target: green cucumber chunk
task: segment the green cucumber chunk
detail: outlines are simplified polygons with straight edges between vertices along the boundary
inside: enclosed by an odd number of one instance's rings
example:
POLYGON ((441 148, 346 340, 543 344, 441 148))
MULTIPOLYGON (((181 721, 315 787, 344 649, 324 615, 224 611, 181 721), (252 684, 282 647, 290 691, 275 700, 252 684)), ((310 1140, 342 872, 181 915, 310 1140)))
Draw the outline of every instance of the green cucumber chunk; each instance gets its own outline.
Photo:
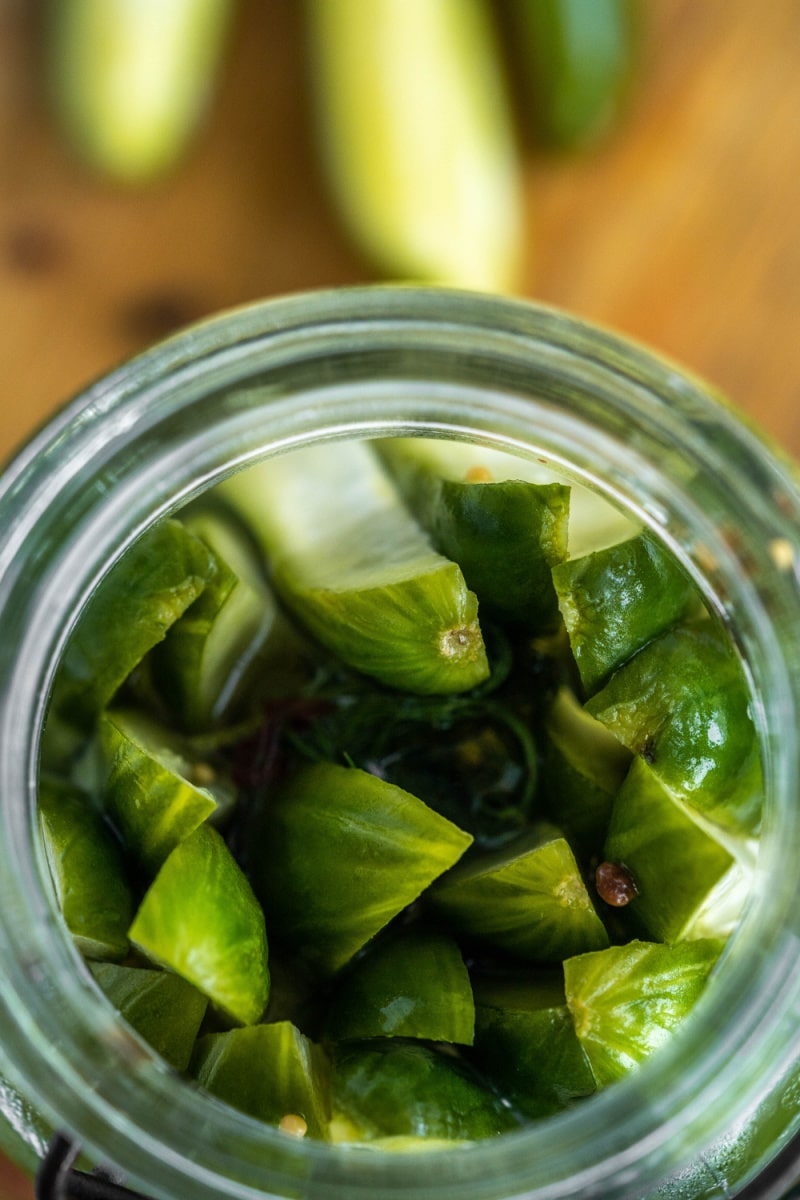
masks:
POLYGON ((467 691, 487 677, 489 669, 477 614, 477 598, 468 590, 459 566, 436 553, 429 540, 402 503, 399 494, 367 444, 357 441, 307 447, 247 469, 221 485, 221 493, 248 523, 269 560, 275 590, 316 639, 348 665, 391 686, 418 694, 467 691))
POLYGON ((625 541, 579 558, 574 558, 553 566, 552 577, 575 660, 586 694, 591 695, 606 681, 610 674, 654 637, 670 627, 699 602, 696 589, 674 558, 649 532, 642 532, 625 541))
POLYGON ((193 509, 183 516, 185 526, 207 546, 216 564, 215 578, 172 628, 154 652, 154 674, 161 691, 182 728, 193 734, 218 727, 221 723, 241 718, 270 684, 263 676, 277 675, 282 683, 301 677, 299 641, 280 612, 263 570, 263 561, 241 526, 218 508, 207 506, 193 509))
POLYGON ((573 853, 565 839, 553 827, 539 827, 512 843, 482 855, 476 855, 449 872, 427 894, 433 910, 457 936, 494 946, 522 959, 540 962, 553 962, 608 945, 608 934, 595 910, 573 853))
POLYGON ((329 1119, 329 1066, 323 1051, 287 1020, 205 1035, 198 1040, 190 1065, 190 1072, 202 1087, 231 1106, 265 1123, 278 1126, 296 1134, 304 1132, 315 1138, 325 1138, 329 1119))
POLYGON ((205 823, 181 842, 169 855, 144 897, 128 933, 131 941, 149 960, 180 975, 208 997, 215 1009, 231 1023, 245 1025, 257 1023, 265 1010, 269 996, 269 978, 267 941, 263 914, 249 884, 220 835, 205 823))
POLYGON ((197 1036, 207 1008, 207 999, 183 978, 171 972, 106 963, 91 964, 92 974, 101 989, 120 1014, 160 1056, 178 1071, 184 1071, 188 1066, 197 1036))
POLYGON ((563 978, 560 971, 557 976, 544 974, 523 980, 474 980, 476 1015, 475 1060, 484 1075, 518 1112, 530 1119, 536 1119, 562 1110, 572 1102, 594 1093, 596 1085, 587 1057, 575 1032, 572 1017, 566 1003, 563 978))
POLYGON ((598 1086, 604 1086, 623 1076, 669 1040, 675 1030, 691 1011, 703 991, 724 945, 722 939, 697 939, 674 946, 636 941, 568 959, 564 964, 566 998, 579 1038, 588 1058, 598 1086))
POLYGON ((469 1141, 492 1136, 520 1127, 515 1115, 465 1063, 451 1055, 439 1052, 418 1042, 390 1039, 341 1044, 333 1052, 331 1141, 358 1142, 390 1138, 429 1138, 447 1141, 469 1141))
POLYGON ((476 593, 482 613, 501 621, 510 621, 539 634, 557 630, 560 620, 550 569, 566 557, 570 487, 557 483, 537 484, 518 479, 493 482, 489 468, 482 469, 477 447, 473 465, 463 472, 463 454, 451 452, 454 444, 440 439, 390 438, 376 444, 413 513, 427 531, 437 550, 460 565, 468 587, 476 593))
POLYGON ((88 959, 120 960, 127 954, 129 946, 127 933, 133 911, 133 902, 121 849, 112 831, 87 794, 72 785, 53 778, 41 777, 39 784, 38 809, 39 827, 52 882, 63 918, 78 950, 88 959))
POLYGON ((545 815, 563 831, 578 853, 588 858, 597 857, 601 852, 616 794, 626 775, 631 761, 631 754, 605 726, 590 715, 567 686, 561 686, 543 720, 539 796, 545 815))
POLYGON ((333 997, 326 1021, 326 1035, 335 1041, 353 1040, 377 1037, 400 1037, 470 1045, 474 1036, 474 1006, 469 976, 457 944, 449 937, 433 931, 411 930, 369 948, 342 978, 333 997))
POLYGON ((145 532, 114 565, 98 585, 70 637, 55 678, 52 702, 54 714, 82 729, 87 729, 149 650, 166 636, 167 631, 198 597, 216 570, 207 547, 177 520, 162 520, 145 532))
POLYGON ((608 862, 621 863, 632 873, 638 893, 626 908, 626 916, 651 940, 673 943, 689 938, 729 936, 739 919, 752 881, 750 872, 734 858, 728 850, 692 819, 691 812, 667 791, 643 759, 636 759, 615 800, 603 856, 608 862))
POLYGON ((700 620, 680 624, 652 641, 613 674, 606 686, 586 703, 588 711, 610 729, 633 753, 643 757, 664 785, 680 799, 719 824, 740 833, 754 833, 760 825, 763 785, 758 742, 751 714, 751 696, 733 645, 714 621, 700 620))
POLYGON ((326 975, 339 970, 381 929, 459 859, 473 839, 409 793, 359 769, 328 763, 304 765, 269 797, 259 816, 260 824, 250 839, 252 860, 248 864, 273 937, 292 946, 296 957, 326 975))
POLYGON ((206 763, 189 761, 183 741, 152 718, 132 710, 112 710, 102 716, 98 724, 98 738, 102 763, 101 792, 104 806, 130 852, 151 873, 155 873, 177 844, 213 815, 228 812, 236 802, 233 785, 206 763))

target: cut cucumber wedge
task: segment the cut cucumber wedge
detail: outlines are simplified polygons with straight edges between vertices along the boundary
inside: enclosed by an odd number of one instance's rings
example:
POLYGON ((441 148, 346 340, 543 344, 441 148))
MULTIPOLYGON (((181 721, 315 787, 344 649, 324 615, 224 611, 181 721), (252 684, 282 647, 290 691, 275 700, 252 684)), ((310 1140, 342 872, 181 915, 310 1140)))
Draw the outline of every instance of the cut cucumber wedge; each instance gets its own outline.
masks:
POLYGON ((263 914, 249 884, 218 832, 203 824, 173 850, 144 897, 128 933, 133 944, 152 961, 177 973, 208 997, 215 1009, 232 1024, 249 1025, 259 1021, 270 998, 267 943, 263 914))
POLYGON ((595 1092, 596 1086, 587 1057, 577 1037, 565 997, 563 977, 560 971, 557 975, 543 975, 521 981, 477 979, 474 983, 476 1014, 475 1060, 486 1077, 519 1113, 534 1119, 560 1111, 572 1102, 595 1092))
POLYGON ((487 677, 489 669, 477 615, 477 599, 468 589, 458 566, 435 552, 429 540, 404 507, 398 493, 367 444, 355 441, 308 447, 247 469, 221 485, 221 494, 243 515, 269 559, 276 590, 317 640, 351 666, 391 686, 418 693, 447 693, 468 690, 487 677))
POLYGON ((544 812, 565 834, 577 851, 588 859, 597 858, 601 853, 615 797, 631 763, 631 754, 603 724, 588 714, 569 687, 561 686, 544 719, 539 794, 544 812))
POLYGON ((271 936, 291 946, 296 957, 323 973, 333 973, 342 967, 382 928, 460 858, 473 839, 410 794, 364 771, 328 763, 319 763, 300 768, 285 785, 270 796, 251 841, 251 873, 266 912, 271 936))
POLYGON ((614 670, 656 636, 671 626, 699 603, 695 587, 673 558, 649 532, 642 532, 628 540, 585 556, 553 565, 552 578, 573 653, 586 694, 590 695, 598 689, 614 670))
POLYGON ((699 939, 672 946, 637 941, 569 959, 564 964, 566 996, 578 1036, 589 1060, 598 1086, 604 1086, 623 1076, 669 1040, 677 1026, 688 1016, 704 989, 724 945, 721 939, 699 939))
POLYGON ((253 691, 258 696, 269 690, 269 674, 280 676, 281 681, 301 679, 299 641, 280 612, 264 575, 263 562, 241 527, 218 509, 207 507, 192 511, 183 518, 187 528, 207 545, 216 565, 215 577, 154 651, 154 676, 180 726, 190 732, 201 732, 242 716, 253 704, 247 705, 253 691))
POLYGON ((323 1051, 306 1037, 288 1020, 206 1035, 198 1040, 189 1071, 202 1087, 231 1106, 268 1124, 278 1126, 295 1135, 307 1132, 311 1137, 325 1138, 329 1116, 329 1066, 323 1051))
POLYGON ((149 872, 155 873, 176 845, 207 819, 228 812, 236 801, 232 783, 205 763, 191 762, 186 756, 186 748, 181 740, 155 720, 132 710, 112 710, 100 717, 98 735, 102 761, 101 792, 104 806, 128 849, 149 872))
POLYGON ((496 1135, 518 1127, 519 1121, 509 1108, 461 1061, 415 1042, 391 1039, 346 1044, 335 1049, 333 1070, 331 1140, 339 1142, 358 1142, 389 1138, 430 1138, 446 1140, 467 1141, 496 1135))
POLYGON ((379 453, 391 471, 409 507, 426 530, 437 550, 460 565, 468 586, 477 594, 482 614, 517 624, 536 634, 553 632, 561 623, 550 569, 566 557, 570 487, 560 483, 536 484, 519 479, 493 482, 489 468, 482 468, 479 448, 473 448, 474 463, 464 471, 461 445, 440 439, 392 438, 377 442, 379 453))
POLYGON ((573 955, 607 946, 608 935, 594 908, 569 845, 552 827, 543 827, 499 850, 475 857, 453 869, 430 890, 428 898, 435 913, 459 936, 493 946, 523 959, 541 962, 556 962, 573 955))
POLYGON ((178 1071, 184 1071, 188 1066, 197 1036, 207 1008, 207 999, 190 984, 175 973, 96 962, 90 968, 98 985, 121 1015, 161 1057, 178 1071))
POLYGON ((197 598, 213 575, 215 568, 207 547, 175 520, 161 520, 135 542, 98 585, 69 640, 54 682, 52 708, 59 717, 81 728, 88 728, 145 654, 164 638, 169 628, 197 598))
POLYGON ((634 754, 641 755, 670 792, 718 823, 737 832, 754 833, 760 825, 763 785, 758 743, 752 719, 750 693, 734 648, 718 625, 709 619, 683 623, 652 641, 613 674, 606 686, 588 701, 587 710, 610 729, 634 754))
POLYGON ((633 875, 638 893, 626 908, 626 915, 648 938, 671 943, 694 937, 728 937, 739 919, 752 882, 752 874, 691 818, 690 810, 668 793, 643 759, 636 759, 615 801, 604 852, 606 861, 623 863, 633 875))
POLYGON ((88 959, 116 960, 125 957, 129 947, 127 932, 133 911, 133 900, 120 847, 112 831, 87 795, 75 787, 55 779, 41 778, 39 786, 38 809, 40 831, 54 889, 65 923, 82 955, 88 959))
POLYGON ((413 930, 371 947, 342 979, 333 998, 326 1023, 326 1036, 337 1041, 396 1036, 470 1045, 474 1036, 474 1007, 470 980, 458 946, 453 940, 439 933, 413 930))

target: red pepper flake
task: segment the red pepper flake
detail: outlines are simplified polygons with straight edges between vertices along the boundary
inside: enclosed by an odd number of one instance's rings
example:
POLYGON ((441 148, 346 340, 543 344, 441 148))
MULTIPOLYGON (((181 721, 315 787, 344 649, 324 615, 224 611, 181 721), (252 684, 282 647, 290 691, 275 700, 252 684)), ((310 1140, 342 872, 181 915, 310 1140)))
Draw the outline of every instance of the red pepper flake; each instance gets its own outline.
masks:
POLYGON ((623 863, 603 862, 596 868, 595 879, 597 891, 602 900, 614 907, 624 907, 638 895, 638 888, 630 870, 623 863))

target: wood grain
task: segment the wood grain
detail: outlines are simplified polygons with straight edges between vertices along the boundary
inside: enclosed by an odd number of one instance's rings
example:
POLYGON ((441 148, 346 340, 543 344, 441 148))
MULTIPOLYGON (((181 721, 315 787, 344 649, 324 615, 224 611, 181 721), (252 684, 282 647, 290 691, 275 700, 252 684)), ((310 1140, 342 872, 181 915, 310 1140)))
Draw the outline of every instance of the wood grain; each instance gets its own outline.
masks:
MULTIPOLYGON (((523 272, 523 294, 565 307, 649 343, 709 378, 800 457, 800 70, 800 5, 794 0, 646 0, 647 33, 634 103, 618 135, 600 149, 578 157, 525 157, 528 235, 523 272)), ((122 191, 89 177, 70 156, 57 135, 43 94, 36 6, 23 0, 0 0, 0 357, 5 385, 0 410, 0 454, 5 454, 58 404, 96 375, 185 322, 232 305, 287 291, 370 280, 370 269, 347 242, 327 204, 309 131, 299 7, 294 0, 253 0, 243 3, 220 93, 190 157, 169 180, 137 193, 122 191)), ((0 1195, 6 1200, 31 1200, 32 1187, 7 1166, 0 1169, 0 1195)))

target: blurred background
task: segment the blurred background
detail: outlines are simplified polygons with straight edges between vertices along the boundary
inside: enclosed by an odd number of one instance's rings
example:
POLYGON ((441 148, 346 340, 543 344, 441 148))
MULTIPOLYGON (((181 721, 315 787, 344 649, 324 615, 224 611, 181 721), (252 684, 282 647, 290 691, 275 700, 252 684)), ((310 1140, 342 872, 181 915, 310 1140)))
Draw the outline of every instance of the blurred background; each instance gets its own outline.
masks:
MULTIPOLYGON (((373 86, 377 67, 336 75, 349 50, 329 27, 332 11, 354 7, 346 0, 243 0, 231 5, 204 113, 168 168, 125 179, 86 150, 86 109, 100 100, 92 80, 111 51, 102 39, 67 69, 57 57, 76 30, 59 29, 37 0, 0 0, 0 363, 4 384, 0 410, 0 456, 5 457, 55 408, 99 374, 186 324, 226 308, 291 291, 426 275, 420 259, 407 269, 402 254, 387 246, 408 214, 392 210, 381 253, 365 233, 390 170, 376 150, 366 168, 374 176, 360 188, 357 173, 365 168, 347 140, 347 110, 321 131, 326 87, 373 86)), ((709 379, 798 457, 800 449, 800 2, 794 0, 640 0, 630 58, 612 70, 625 75, 624 98, 604 126, 573 137, 540 128, 545 100, 526 91, 525 39, 499 22, 497 75, 510 97, 509 123, 492 110, 480 157, 496 132, 516 215, 506 246, 486 248, 488 286, 565 308, 645 342, 709 379)), ((399 68, 394 104, 411 112, 417 96, 438 112, 436 64, 418 48, 399 68)), ((489 47, 481 35, 459 50, 479 92, 486 85, 489 47)), ((0 1160, 2 1200, 31 1200, 33 1186, 0 1160)), ((367 149, 383 145, 371 107, 366 138, 367 149)), ((481 256, 481 230, 463 233, 475 263, 481 256)), ((592 31, 587 62, 605 34, 592 31)), ((82 0, 61 0, 56 8, 80 10, 82 0)), ((428 275, 441 280, 448 272, 435 264, 428 275)), ((438 181, 426 174, 429 196, 438 181)))

